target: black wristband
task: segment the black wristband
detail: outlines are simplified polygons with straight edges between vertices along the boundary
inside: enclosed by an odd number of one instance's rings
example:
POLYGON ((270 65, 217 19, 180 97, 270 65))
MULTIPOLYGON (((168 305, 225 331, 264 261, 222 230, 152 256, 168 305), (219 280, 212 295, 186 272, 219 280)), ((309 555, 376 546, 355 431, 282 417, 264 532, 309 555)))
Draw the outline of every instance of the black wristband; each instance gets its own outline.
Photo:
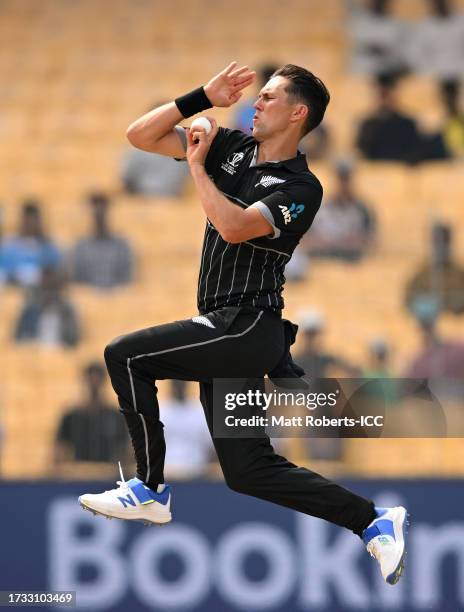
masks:
POLYGON ((207 96, 203 87, 200 87, 186 94, 175 99, 175 103, 179 111, 180 111, 184 118, 190 117, 200 112, 213 106, 207 96))

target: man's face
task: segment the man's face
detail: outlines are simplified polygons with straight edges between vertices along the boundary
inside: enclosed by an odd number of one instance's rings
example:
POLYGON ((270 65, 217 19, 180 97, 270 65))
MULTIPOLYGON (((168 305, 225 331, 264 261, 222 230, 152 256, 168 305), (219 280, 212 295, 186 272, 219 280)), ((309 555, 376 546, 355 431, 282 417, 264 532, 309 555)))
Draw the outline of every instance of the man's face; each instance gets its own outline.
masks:
POLYGON ((291 122, 290 119, 297 104, 289 104, 288 95, 284 88, 288 83, 287 79, 281 76, 277 76, 270 79, 264 86, 258 94, 258 98, 254 105, 255 111, 255 115, 253 119, 253 128, 252 133, 255 138, 260 142, 279 132, 284 132, 288 127, 291 122))

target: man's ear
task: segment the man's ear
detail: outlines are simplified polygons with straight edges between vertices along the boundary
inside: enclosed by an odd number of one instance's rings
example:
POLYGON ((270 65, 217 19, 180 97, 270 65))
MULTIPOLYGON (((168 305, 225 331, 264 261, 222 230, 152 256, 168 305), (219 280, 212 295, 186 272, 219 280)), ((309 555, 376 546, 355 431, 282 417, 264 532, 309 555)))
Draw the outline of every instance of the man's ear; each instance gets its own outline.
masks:
POLYGON ((305 120, 307 117, 309 113, 309 109, 307 105, 303 104, 297 104, 295 108, 292 113, 292 118, 294 121, 298 121, 302 119, 305 120))

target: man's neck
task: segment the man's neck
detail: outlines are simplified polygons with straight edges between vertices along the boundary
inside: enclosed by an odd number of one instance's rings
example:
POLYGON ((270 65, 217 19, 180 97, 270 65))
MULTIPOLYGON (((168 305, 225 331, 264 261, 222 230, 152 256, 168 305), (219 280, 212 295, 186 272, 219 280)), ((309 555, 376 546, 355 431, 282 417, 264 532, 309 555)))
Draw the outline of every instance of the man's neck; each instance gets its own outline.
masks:
POLYGON ((297 142, 288 142, 288 136, 286 136, 286 142, 277 137, 270 140, 258 143, 258 153, 256 162, 258 165, 270 161, 280 161, 294 158, 297 154, 297 142))

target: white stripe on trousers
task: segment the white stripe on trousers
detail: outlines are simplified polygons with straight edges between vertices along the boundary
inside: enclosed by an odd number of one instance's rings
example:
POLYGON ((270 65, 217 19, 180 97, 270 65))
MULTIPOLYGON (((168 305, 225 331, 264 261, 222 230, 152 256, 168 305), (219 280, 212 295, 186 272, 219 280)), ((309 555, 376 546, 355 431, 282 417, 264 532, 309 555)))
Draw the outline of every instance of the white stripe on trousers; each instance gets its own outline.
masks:
POLYGON ((147 462, 147 473, 146 477, 145 482, 148 482, 150 477, 149 449, 148 442, 148 434, 145 419, 143 414, 139 413, 137 409, 137 405, 134 386, 132 374, 130 367, 130 363, 131 359, 129 357, 127 360, 127 367, 129 375, 133 403, 135 411, 139 416, 141 420, 143 426, 145 439, 145 446, 147 462))
POLYGON ((140 416, 144 428, 147 470, 147 474, 145 480, 146 484, 149 480, 150 474, 150 462, 148 438, 148 433, 144 416, 138 412, 134 386, 131 368, 131 361, 145 357, 150 357, 175 351, 204 345, 220 341, 227 338, 235 338, 243 336, 253 329, 260 319, 264 311, 260 311, 258 315, 251 325, 246 329, 244 331, 237 334, 225 335, 218 338, 208 340, 163 350, 151 353, 137 355, 131 358, 127 358, 127 366, 129 377, 132 395, 133 404, 135 412, 140 416))

